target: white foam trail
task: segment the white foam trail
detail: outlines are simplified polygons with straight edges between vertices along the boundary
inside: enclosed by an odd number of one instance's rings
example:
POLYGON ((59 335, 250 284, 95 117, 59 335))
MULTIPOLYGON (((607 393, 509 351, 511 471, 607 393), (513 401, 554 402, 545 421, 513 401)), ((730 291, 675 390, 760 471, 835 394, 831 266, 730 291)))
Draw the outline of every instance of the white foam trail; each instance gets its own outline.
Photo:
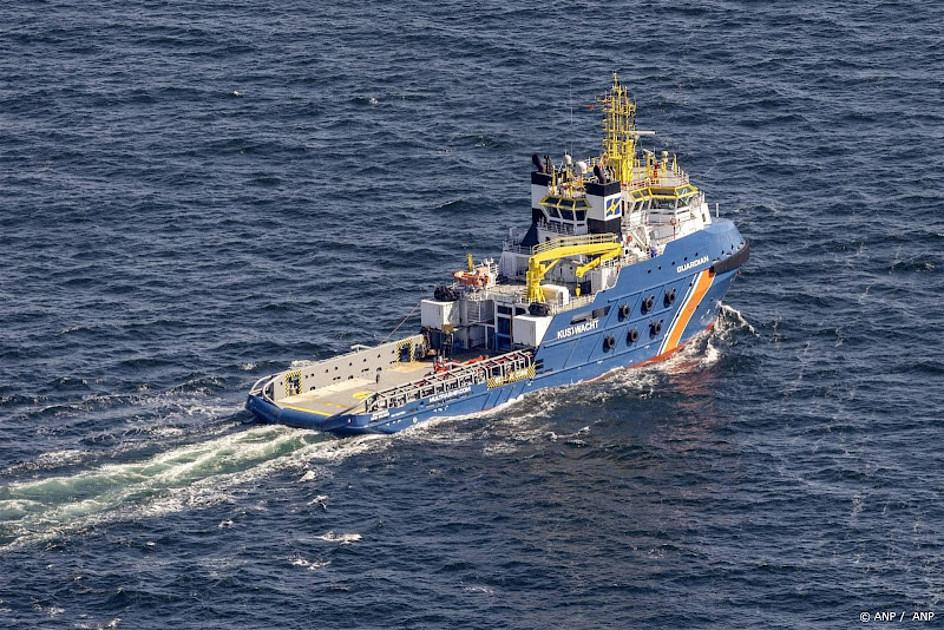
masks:
POLYGON ((485 585, 471 585, 463 588, 463 592, 474 593, 481 593, 489 595, 493 595, 495 592, 493 588, 485 585))
POLYGON ((71 448, 39 454, 25 461, 14 463, 0 471, 0 479, 7 476, 21 476, 25 471, 40 475, 44 471, 76 466, 105 457, 115 458, 121 455, 144 449, 152 450, 155 443, 167 448, 184 441, 192 441, 196 438, 208 439, 212 436, 230 432, 236 422, 219 421, 240 411, 242 407, 199 397, 185 396, 175 393, 163 392, 155 395, 138 393, 130 395, 95 394, 84 397, 75 411, 88 411, 103 407, 106 413, 129 417, 120 424, 99 433, 86 434, 86 439, 93 441, 119 442, 107 450, 71 448), (130 403, 134 404, 130 410, 126 406, 130 403))
POLYGON ((324 534, 316 538, 328 542, 335 542, 341 544, 352 544, 361 541, 362 537, 359 533, 346 533, 340 534, 333 531, 329 531, 324 534))
MULTIPOLYGON (((519 432, 528 431, 527 435, 520 433, 516 440, 529 440, 542 432, 540 428, 528 429, 534 425, 534 419, 549 419, 558 402, 552 390, 545 390, 523 397, 515 398, 490 409, 455 416, 435 417, 412 427, 398 434, 397 438, 427 443, 457 443, 467 441, 470 436, 465 430, 467 420, 501 417, 501 426, 513 430, 517 428, 519 432)), ((485 447, 484 454, 489 455, 508 451, 509 447, 494 444, 485 447)), ((482 437, 477 432, 476 437, 482 437)))
POLYGON ((369 436, 343 440, 309 431, 278 426, 262 426, 198 443, 178 447, 140 461, 107 465, 70 475, 16 483, 0 487, 0 535, 12 540, 7 547, 33 542, 102 523, 163 515, 189 508, 210 505, 226 499, 232 489, 251 482, 280 469, 293 467, 310 470, 315 464, 328 464, 385 444, 384 440, 369 436))
MULTIPOLYGON (((262 426, 196 443, 180 446, 135 462, 107 465, 70 475, 0 486, 0 535, 13 541, 6 546, 14 546, 111 521, 161 515, 225 500, 232 489, 287 467, 298 467, 302 484, 317 479, 321 470, 312 467, 312 462, 325 464, 392 443, 386 436, 370 436, 341 440, 311 432, 278 426, 262 426)), ((638 369, 619 369, 606 376, 607 387, 567 386, 533 394, 523 403, 515 399, 493 409, 457 418, 434 419, 403 433, 403 439, 426 441, 464 441, 470 435, 455 427, 457 419, 502 416, 501 421, 485 431, 498 429, 498 438, 485 447, 487 455, 507 452, 523 442, 546 438, 549 422, 560 404, 579 398, 589 403, 630 393, 646 398, 659 385, 661 373, 676 373, 702 369, 717 362, 723 354, 717 343, 727 343, 740 331, 758 334, 741 313, 725 305, 713 331, 695 337, 682 351, 665 362, 638 369), (442 430, 445 423, 453 423, 450 429, 442 430)), ((151 404, 162 407, 170 402, 176 413, 186 415, 217 415, 220 409, 203 402, 172 400, 160 396, 148 398, 151 404)), ((84 452, 60 451, 39 458, 47 466, 81 461, 84 452)), ((321 539, 346 544, 360 540, 360 535, 326 533, 321 539)), ((174 429, 165 425, 153 432, 175 435, 174 429)), ((214 432, 231 430, 224 425, 213 428, 214 432)))
POLYGON ((321 508, 325 511, 329 510, 327 506, 328 495, 319 495, 308 502, 307 505, 311 506, 315 505, 321 508))
POLYGON ((730 332, 734 332, 738 330, 745 330, 753 336, 758 336, 756 329, 750 324, 741 312, 726 304, 721 304, 721 307, 716 328, 724 335, 730 332))
POLYGON ((407 439, 412 441, 433 442, 450 442, 467 439, 457 433, 454 426, 451 430, 443 430, 449 426, 465 420, 490 417, 497 415, 518 403, 521 399, 517 398, 485 410, 452 416, 435 417, 410 427, 396 435, 399 439, 407 439))
POLYGON ((312 560, 308 560, 298 555, 291 557, 290 560, 292 565, 306 568, 309 570, 314 571, 329 566, 332 562, 328 560, 324 561, 312 560))
POLYGON ((14 464, 4 470, 2 474, 12 474, 30 470, 46 469, 63 466, 80 462, 89 455, 87 451, 76 449, 65 449, 40 454, 31 460, 14 464))
MULTIPOLYGON (((693 337, 681 350, 666 360, 639 368, 616 368, 603 375, 598 382, 559 386, 530 394, 522 399, 514 399, 494 408, 460 416, 431 419, 402 433, 402 438, 432 443, 451 443, 469 440, 468 425, 461 421, 477 418, 498 418, 498 421, 475 433, 475 437, 487 440, 482 452, 487 456, 505 454, 516 451, 522 443, 548 439, 549 434, 558 439, 572 436, 560 436, 554 430, 553 419, 560 405, 575 402, 591 405, 602 403, 616 396, 635 396, 642 399, 651 398, 663 384, 666 375, 675 375, 701 371, 715 365, 724 355, 724 347, 733 342, 736 335, 743 331, 757 337, 757 332, 741 313, 732 307, 723 304, 714 327, 693 337)), ((574 444, 583 440, 571 439, 574 444)))

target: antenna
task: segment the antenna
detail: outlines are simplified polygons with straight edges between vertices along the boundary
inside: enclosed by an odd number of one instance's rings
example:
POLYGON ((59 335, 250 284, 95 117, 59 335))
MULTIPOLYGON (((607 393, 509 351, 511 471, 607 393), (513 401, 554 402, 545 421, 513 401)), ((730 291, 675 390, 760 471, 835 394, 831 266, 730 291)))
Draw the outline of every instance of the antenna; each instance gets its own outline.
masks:
POLYGON ((569 97, 570 119, 570 133, 571 131, 570 145, 568 148, 567 153, 573 154, 573 145, 575 133, 574 124, 573 95, 572 97, 572 81, 569 85, 569 97))
POLYGON ((613 166, 616 181, 627 182, 632 180, 635 163, 637 138, 641 135, 648 135, 637 130, 635 117, 636 113, 636 105, 629 97, 628 91, 621 84, 616 73, 614 73, 612 87, 600 100, 604 110, 603 129, 604 133, 603 148, 609 165, 613 166))

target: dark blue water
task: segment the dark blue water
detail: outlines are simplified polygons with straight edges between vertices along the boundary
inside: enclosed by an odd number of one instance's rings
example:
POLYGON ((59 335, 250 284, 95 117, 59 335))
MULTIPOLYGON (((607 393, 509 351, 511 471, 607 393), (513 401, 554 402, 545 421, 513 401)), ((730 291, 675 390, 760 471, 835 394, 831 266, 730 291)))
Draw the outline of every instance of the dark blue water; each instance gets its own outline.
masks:
POLYGON ((944 611, 943 268, 944 9, 933 1, 844 3, 650 2, 637 6, 444 2, 418 10, 411 3, 81 2, 9 2, 0 9, 0 575, 0 626, 28 628, 665 627, 851 627, 863 611, 944 611), (586 107, 617 70, 635 93, 641 128, 651 128, 753 244, 753 258, 730 293, 716 330, 666 365, 625 373, 588 385, 546 391, 487 416, 444 421, 393 438, 337 440, 298 430, 254 425, 241 406, 252 381, 297 359, 325 357, 359 342, 379 341, 471 251, 479 256, 497 253, 507 226, 527 224, 531 152, 590 154, 598 149, 599 121, 586 107))

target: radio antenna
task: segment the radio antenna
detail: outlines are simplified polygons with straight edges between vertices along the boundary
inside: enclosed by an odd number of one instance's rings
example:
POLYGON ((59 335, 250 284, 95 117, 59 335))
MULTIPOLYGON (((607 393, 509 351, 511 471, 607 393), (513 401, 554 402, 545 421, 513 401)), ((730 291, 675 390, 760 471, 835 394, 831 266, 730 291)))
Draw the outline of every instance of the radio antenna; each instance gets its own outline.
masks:
POLYGON ((568 153, 573 155, 573 147, 575 131, 574 126, 574 117, 573 100, 572 91, 573 91, 572 82, 569 85, 569 97, 570 119, 570 131, 571 135, 570 140, 570 145, 568 153))

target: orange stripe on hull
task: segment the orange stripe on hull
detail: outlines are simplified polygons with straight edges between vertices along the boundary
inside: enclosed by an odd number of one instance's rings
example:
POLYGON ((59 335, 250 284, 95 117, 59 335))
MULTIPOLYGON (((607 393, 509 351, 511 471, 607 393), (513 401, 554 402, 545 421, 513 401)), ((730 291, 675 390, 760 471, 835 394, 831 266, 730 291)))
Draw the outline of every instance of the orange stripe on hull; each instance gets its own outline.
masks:
POLYGON ((709 270, 703 270, 697 277, 695 285, 689 298, 668 334, 663 350, 662 355, 669 353, 678 347, 683 333, 702 300, 712 285, 714 274, 709 270))
MULTIPOLYGON (((684 344, 680 344, 681 337, 690 322, 692 317, 713 283, 714 274, 709 268, 699 273, 691 292, 663 343, 660 353, 656 356, 627 367, 637 368, 665 360, 681 349, 684 344)), ((610 372, 582 381, 589 383, 606 377, 611 373, 610 372)), ((714 325, 714 321, 707 326, 705 330, 711 330, 714 325)))
MULTIPOLYGON (((592 383, 605 378, 611 375, 616 371, 622 369, 636 369, 666 360, 676 353, 680 351, 684 348, 685 344, 680 344, 672 349, 652 358, 621 368, 617 368, 595 377, 578 382, 587 383, 592 383)), ((714 325, 714 321, 706 325, 705 331, 713 330, 714 325)))
MULTIPOLYGON (((666 360, 676 353, 680 351, 684 348, 685 344, 681 344, 657 356, 641 362, 631 367, 636 368, 641 367, 666 360)), ((704 330, 709 332, 713 327, 715 322, 711 322, 704 330)))

